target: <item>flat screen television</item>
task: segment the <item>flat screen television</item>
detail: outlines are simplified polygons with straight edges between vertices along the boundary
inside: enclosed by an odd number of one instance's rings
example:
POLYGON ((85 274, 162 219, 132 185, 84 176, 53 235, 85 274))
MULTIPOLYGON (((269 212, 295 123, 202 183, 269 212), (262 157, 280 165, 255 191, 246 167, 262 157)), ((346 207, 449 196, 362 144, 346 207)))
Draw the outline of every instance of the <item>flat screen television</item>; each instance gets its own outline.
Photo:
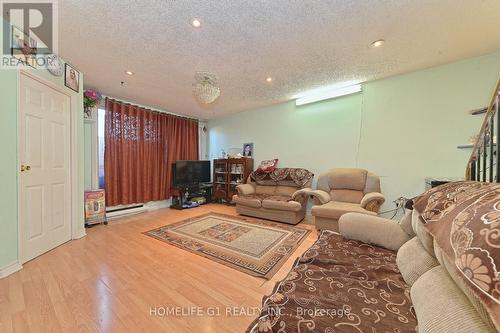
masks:
POLYGON ((173 166, 173 186, 183 186, 196 184, 210 182, 211 180, 211 170, 210 161, 186 160, 177 160, 173 166))

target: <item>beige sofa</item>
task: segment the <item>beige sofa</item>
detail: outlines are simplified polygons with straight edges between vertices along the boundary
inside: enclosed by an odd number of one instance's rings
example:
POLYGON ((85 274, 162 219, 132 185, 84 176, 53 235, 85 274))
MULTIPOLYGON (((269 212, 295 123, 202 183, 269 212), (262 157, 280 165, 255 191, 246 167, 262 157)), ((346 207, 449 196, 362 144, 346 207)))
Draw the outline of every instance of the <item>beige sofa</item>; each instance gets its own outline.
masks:
POLYGON ((499 260, 493 239, 484 238, 488 230, 499 231, 497 205, 500 199, 499 189, 485 188, 468 197, 469 192, 465 185, 448 192, 433 192, 421 201, 420 210, 409 211, 400 221, 396 221, 360 213, 346 213, 339 218, 339 234, 326 230, 321 233, 317 242, 300 257, 284 281, 278 282, 271 295, 264 299, 261 314, 250 326, 246 332, 332 332, 352 327, 358 332, 396 332, 417 331, 421 333, 468 333, 497 332, 500 325, 500 296, 495 285, 499 280, 494 273, 499 260), (311 314, 317 308, 340 309, 347 305, 350 315, 326 317, 311 314), (299 309, 305 315, 295 316, 299 309))
POLYGON ((251 173, 246 184, 237 185, 238 194, 233 196, 233 201, 236 205, 236 210, 239 214, 251 216, 292 224, 297 224, 305 217, 307 208, 308 194, 311 188, 312 179, 314 175, 305 169, 297 168, 278 168, 272 173, 261 174, 251 173))
POLYGON ((316 228, 321 230, 326 229, 334 231, 338 231, 338 219, 344 214, 350 212, 355 212, 372 215, 377 215, 380 207, 384 202, 385 198, 380 192, 380 178, 374 174, 363 169, 347 168, 336 168, 321 174, 318 179, 316 190, 310 192, 315 204, 312 208, 311 213, 314 216, 316 228))

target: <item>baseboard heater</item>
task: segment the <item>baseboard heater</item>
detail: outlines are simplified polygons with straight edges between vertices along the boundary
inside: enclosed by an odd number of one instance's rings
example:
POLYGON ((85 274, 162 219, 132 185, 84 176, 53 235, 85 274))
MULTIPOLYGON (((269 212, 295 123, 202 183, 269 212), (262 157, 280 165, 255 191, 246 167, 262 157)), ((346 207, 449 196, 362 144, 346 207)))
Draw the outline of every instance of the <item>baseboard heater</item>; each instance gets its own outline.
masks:
POLYGON ((109 220, 110 219, 127 216, 128 215, 130 215, 142 213, 147 211, 147 208, 142 204, 137 204, 135 205, 110 207, 106 209, 106 216, 109 220))

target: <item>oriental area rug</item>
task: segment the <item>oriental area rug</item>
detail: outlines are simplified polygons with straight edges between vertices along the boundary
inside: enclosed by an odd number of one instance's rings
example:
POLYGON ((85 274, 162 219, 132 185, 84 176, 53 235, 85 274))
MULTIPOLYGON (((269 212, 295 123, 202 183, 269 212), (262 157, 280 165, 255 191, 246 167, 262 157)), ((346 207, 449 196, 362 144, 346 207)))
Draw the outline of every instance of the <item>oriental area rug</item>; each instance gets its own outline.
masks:
POLYGON ((254 276, 270 279, 280 268, 311 231, 285 224, 254 218, 213 213, 208 213, 203 215, 187 219, 177 223, 164 226, 145 232, 145 234, 167 243, 254 276))

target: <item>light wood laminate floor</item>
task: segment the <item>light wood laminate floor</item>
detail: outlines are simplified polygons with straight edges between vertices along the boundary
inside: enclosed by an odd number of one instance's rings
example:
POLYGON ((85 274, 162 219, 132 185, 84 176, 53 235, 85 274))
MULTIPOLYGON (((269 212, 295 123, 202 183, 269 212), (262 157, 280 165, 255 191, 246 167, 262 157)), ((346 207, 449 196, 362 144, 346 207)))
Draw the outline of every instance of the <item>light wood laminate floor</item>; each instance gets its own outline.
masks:
POLYGON ((0 332, 165 332, 229 332, 233 333, 244 332, 251 321, 255 318, 263 296, 270 293, 275 283, 285 277, 295 259, 307 249, 318 238, 313 226, 302 223, 300 226, 314 230, 270 281, 251 276, 146 236, 141 232, 212 211, 236 215, 234 207, 211 204, 194 209, 181 211, 162 209, 112 221, 108 226, 101 225, 87 230, 87 236, 79 240, 71 241, 25 264, 22 270, 0 280, 0 332), (176 315, 164 311, 182 311, 176 315), (196 312, 206 314, 197 317, 196 312))

